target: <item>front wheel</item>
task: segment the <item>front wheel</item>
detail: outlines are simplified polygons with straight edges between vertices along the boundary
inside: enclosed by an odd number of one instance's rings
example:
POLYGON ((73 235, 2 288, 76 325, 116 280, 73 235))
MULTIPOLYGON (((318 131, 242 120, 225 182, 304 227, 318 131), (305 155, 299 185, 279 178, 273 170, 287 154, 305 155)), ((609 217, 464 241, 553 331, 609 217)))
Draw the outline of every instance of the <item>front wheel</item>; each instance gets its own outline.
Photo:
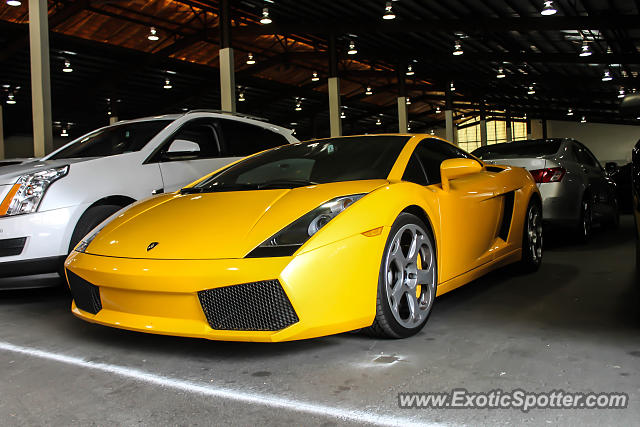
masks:
POLYGON ((398 216, 391 229, 385 248, 380 269, 377 296, 376 316, 372 325, 364 331, 370 335, 389 338, 404 338, 414 335, 424 327, 430 314, 436 294, 437 282, 437 264, 435 240, 423 221, 414 215, 407 213, 403 213, 398 216))
POLYGON ((527 272, 531 272, 535 271, 539 268, 542 261, 543 249, 543 238, 542 215, 542 210, 540 204, 537 200, 531 200, 529 204, 526 212, 522 243, 522 255, 521 266, 523 271, 527 272))

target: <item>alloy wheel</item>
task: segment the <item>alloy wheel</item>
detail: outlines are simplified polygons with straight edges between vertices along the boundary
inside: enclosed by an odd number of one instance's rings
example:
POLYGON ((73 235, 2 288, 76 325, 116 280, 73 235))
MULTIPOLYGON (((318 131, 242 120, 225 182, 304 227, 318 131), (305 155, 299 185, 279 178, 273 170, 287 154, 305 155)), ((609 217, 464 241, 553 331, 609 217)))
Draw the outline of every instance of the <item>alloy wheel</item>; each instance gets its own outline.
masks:
POLYGON ((406 328, 414 328, 421 324, 427 317, 432 307, 436 292, 436 260, 434 246, 432 240, 422 228, 414 224, 407 224, 400 228, 393 239, 385 261, 385 284, 388 303, 395 319, 400 325, 406 328))

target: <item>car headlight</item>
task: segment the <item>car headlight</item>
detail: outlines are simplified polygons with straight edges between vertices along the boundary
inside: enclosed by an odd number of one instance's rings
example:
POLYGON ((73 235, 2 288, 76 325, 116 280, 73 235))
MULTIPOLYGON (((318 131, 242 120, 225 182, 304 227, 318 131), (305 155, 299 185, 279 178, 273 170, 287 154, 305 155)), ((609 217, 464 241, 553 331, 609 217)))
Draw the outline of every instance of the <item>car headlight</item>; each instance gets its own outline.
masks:
POLYGON ((139 203, 139 202, 127 206, 121 209, 110 216, 93 229, 85 236, 81 240, 76 246, 73 250, 77 252, 84 253, 90 244, 104 227, 105 227, 112 221, 123 214, 127 210, 133 206, 139 203))
POLYGON ((343 196, 335 198, 321 205, 298 219, 262 243, 247 255, 248 258, 261 257, 290 256, 308 240, 312 236, 339 214, 352 204, 364 196, 366 194, 354 194, 356 195, 343 196))
POLYGON ((69 165, 48 169, 20 176, 0 205, 0 216, 11 216, 36 212, 46 192, 52 183, 67 175, 69 170, 69 165))

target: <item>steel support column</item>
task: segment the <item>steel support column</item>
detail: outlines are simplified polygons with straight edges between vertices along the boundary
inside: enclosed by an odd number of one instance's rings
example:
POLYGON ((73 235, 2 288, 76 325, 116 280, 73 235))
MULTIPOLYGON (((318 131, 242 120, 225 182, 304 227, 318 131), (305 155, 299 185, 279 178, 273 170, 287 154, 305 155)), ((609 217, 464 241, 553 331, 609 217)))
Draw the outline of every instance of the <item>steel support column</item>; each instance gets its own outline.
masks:
POLYGON ((330 137, 342 136, 342 125, 340 117, 340 81, 338 75, 338 58, 336 42, 336 38, 334 34, 329 35, 329 71, 328 86, 329 108, 330 130, 330 137))
POLYGON ((446 136, 446 140, 452 143, 456 143, 454 133, 453 109, 452 94, 451 90, 448 86, 445 90, 445 112, 446 136))
POLYGON ((508 109, 506 112, 505 124, 506 130, 506 141, 508 142, 512 142, 513 140, 513 133, 512 124, 511 113, 508 109))
POLYGON ((4 133, 3 126, 3 108, 1 104, 0 105, 0 159, 4 159, 6 154, 5 153, 4 133))
POLYGON ((29 0, 29 25, 30 47, 31 81, 33 128, 34 157, 41 157, 53 151, 52 117, 51 106, 50 73, 48 20, 48 0, 29 0))
POLYGON ((231 14, 229 0, 222 0, 220 3, 220 45, 219 56, 221 109, 225 111, 234 112, 236 111, 234 56, 233 48, 231 46, 231 14))

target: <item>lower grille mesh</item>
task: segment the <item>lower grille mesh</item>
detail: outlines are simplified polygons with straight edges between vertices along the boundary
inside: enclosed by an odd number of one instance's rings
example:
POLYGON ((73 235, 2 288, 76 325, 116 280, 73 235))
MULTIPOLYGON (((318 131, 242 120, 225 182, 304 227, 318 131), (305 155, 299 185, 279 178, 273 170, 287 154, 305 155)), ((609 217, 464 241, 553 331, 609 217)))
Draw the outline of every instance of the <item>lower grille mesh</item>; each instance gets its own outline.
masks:
POLYGON ((289 300, 278 280, 269 280, 206 290, 198 292, 198 296, 209 325, 216 330, 274 331, 283 329, 299 321, 298 317, 289 300))
POLYGON ((67 272, 68 281, 72 295, 77 307, 82 310, 92 314, 97 314, 102 308, 99 288, 85 280, 68 270, 67 272))

